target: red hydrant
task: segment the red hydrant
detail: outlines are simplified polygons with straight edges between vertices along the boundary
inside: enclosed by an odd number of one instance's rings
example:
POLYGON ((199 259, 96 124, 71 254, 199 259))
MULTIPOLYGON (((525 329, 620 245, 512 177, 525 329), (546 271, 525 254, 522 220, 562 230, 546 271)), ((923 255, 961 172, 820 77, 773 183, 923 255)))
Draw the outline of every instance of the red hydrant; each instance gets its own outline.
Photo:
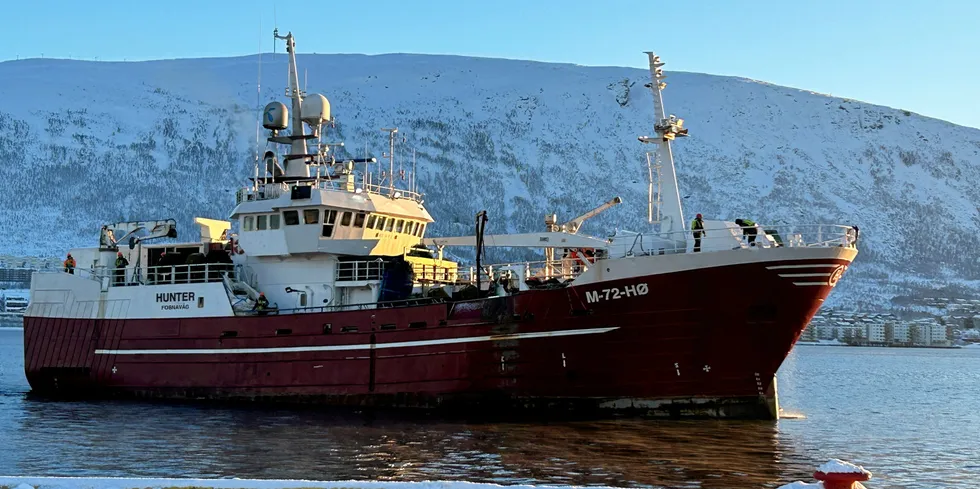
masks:
POLYGON ((820 466, 814 474, 814 478, 823 482, 824 489, 865 489, 864 485, 859 482, 866 481, 872 477, 872 473, 859 466, 836 459, 833 459, 820 466))

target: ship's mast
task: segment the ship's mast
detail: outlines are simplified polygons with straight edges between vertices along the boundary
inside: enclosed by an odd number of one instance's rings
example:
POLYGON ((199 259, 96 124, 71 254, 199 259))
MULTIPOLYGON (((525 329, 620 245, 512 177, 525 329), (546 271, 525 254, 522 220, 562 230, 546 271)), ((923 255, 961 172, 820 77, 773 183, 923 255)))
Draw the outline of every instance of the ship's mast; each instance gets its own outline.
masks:
POLYGON ((666 86, 665 77, 662 68, 664 64, 653 52, 646 52, 649 59, 651 82, 648 86, 653 94, 655 122, 654 129, 656 133, 655 137, 642 136, 638 138, 641 142, 655 144, 659 147, 655 152, 656 160, 660 167, 662 184, 660 193, 658 214, 661 216, 660 233, 664 234, 684 231, 686 227, 682 211, 670 141, 679 136, 687 136, 688 130, 683 127, 683 119, 678 119, 673 115, 667 116, 664 109, 662 91, 666 86))
POLYGON ((389 133, 389 151, 382 156, 389 159, 389 164, 388 179, 389 181, 389 196, 394 195, 394 175, 393 171, 395 134, 398 132, 398 128, 383 128, 380 130, 389 133))
POLYGON ((274 32, 274 38, 284 40, 289 58, 289 71, 287 95, 292 99, 292 127, 291 150, 285 161, 285 175, 293 177, 310 177, 309 167, 306 163, 308 153, 304 127, 302 119, 302 102, 304 94, 299 87, 298 76, 295 54, 295 40, 290 31, 286 36, 279 36, 277 28, 274 32))

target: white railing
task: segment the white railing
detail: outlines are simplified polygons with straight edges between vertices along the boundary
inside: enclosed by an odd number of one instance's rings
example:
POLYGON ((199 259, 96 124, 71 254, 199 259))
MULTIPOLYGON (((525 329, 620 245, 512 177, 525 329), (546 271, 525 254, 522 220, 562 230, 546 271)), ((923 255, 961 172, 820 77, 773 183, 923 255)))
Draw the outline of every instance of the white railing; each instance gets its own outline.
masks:
MULTIPOLYGON (((373 281, 382 279, 385 267, 385 262, 380 260, 365 260, 363 261, 352 261, 338 262, 335 277, 337 282, 350 281, 373 281)), ((415 281, 420 282, 457 283, 458 278, 457 268, 451 267, 413 263, 409 262, 415 275, 415 281)))
POLYGON ((370 281, 381 280, 383 276, 385 263, 380 260, 363 260, 361 261, 346 261, 337 263, 335 280, 339 282, 348 281, 370 281))
MULTIPOLYGON (((244 201, 265 200, 275 199, 290 192, 290 186, 286 183, 261 183, 256 187, 242 187, 236 193, 236 205, 244 201)), ((407 190, 374 184, 362 185, 355 185, 355 193, 367 192, 371 194, 382 195, 398 199, 405 199, 419 202, 423 202, 423 194, 407 190)), ((322 179, 312 185, 313 189, 344 192, 348 191, 343 181, 336 179, 322 179)))
MULTIPOLYGON (((91 279, 109 286, 120 286, 199 283, 210 282, 221 282, 223 274, 228 274, 233 280, 235 276, 235 268, 233 264, 219 263, 209 263, 207 264, 191 264, 147 267, 143 269, 98 267, 87 269, 75 268, 73 274, 84 278, 91 279)), ((42 273, 68 273, 63 271, 38 271, 42 273)))
POLYGON ((858 229, 852 226, 836 225, 778 225, 772 226, 759 225, 755 226, 706 229, 698 238, 692 230, 661 234, 640 234, 616 236, 610 248, 610 257, 622 256, 728 251, 740 249, 792 247, 855 247, 858 239, 858 229))
MULTIPOLYGON (((630 256, 663 255, 695 252, 695 245, 700 244, 699 253, 705 253, 743 249, 770 249, 786 247, 855 247, 858 239, 857 229, 851 226, 835 225, 780 225, 776 226, 738 227, 708 229, 697 242, 691 230, 660 235, 650 234, 620 235, 614 239, 607 254, 611 258, 630 256)), ((485 265, 481 277, 481 282, 498 281, 503 277, 521 276, 530 286, 552 280, 567 281, 575 278, 594 264, 580 253, 549 261, 525 262, 485 265)), ((459 269, 457 283, 475 283, 475 267, 459 269)))
POLYGON ((418 202, 422 202, 422 194, 402 189, 376 184, 369 184, 360 186, 369 193, 388 196, 395 198, 399 198, 411 200, 418 202))
POLYGON ((283 194, 289 192, 289 186, 285 183, 267 183, 263 184, 259 184, 257 188, 249 187, 240 188, 236 193, 236 205, 244 201, 267 200, 279 198, 283 194))
POLYGON ((235 265, 228 263, 208 263, 206 264, 193 264, 165 266, 146 267, 143 283, 147 285, 168 284, 179 284, 213 282, 221 282, 223 275, 228 274, 230 279, 234 280, 235 265))

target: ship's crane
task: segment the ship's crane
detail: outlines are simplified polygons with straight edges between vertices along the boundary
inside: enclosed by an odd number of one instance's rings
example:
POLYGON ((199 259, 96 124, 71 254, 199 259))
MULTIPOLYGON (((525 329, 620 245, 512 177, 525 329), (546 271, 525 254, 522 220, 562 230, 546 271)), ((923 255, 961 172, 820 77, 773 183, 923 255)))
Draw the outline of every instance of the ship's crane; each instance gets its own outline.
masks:
MULTIPOLYGON (((564 232, 570 234, 576 234, 585 220, 593 217, 621 203, 622 199, 617 196, 612 199, 589 211, 561 225, 557 224, 557 214, 546 215, 545 219, 546 229, 550 232, 564 232)), ((575 263, 575 267, 584 266, 586 270, 595 259, 594 255, 586 256, 583 249, 564 249, 563 263, 569 256, 572 263, 575 263)), ((554 248, 545 248, 545 273, 546 277, 551 277, 554 272, 554 265, 555 261, 554 248)), ((563 265, 564 275, 569 271, 565 270, 563 265)))
POLYGON ((104 225, 101 232, 100 241, 100 246, 104 248, 113 248, 128 238, 132 238, 133 242, 166 237, 173 238, 177 237, 176 222, 173 218, 165 220, 120 222, 104 225), (136 238, 135 233, 140 231, 146 231, 147 235, 136 238), (116 235, 121 235, 117 239, 116 235))
POLYGON ((571 234, 576 234, 585 220, 589 219, 621 203, 622 199, 617 196, 605 203, 561 225, 557 225, 557 215, 553 214, 546 216, 545 221, 546 227, 549 232, 565 232, 571 234))

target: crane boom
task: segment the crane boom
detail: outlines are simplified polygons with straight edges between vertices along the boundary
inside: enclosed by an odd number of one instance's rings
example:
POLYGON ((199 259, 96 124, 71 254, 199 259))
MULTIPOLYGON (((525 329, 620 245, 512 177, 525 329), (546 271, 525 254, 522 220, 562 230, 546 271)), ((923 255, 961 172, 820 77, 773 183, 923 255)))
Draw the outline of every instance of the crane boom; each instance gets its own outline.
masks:
POLYGON ((100 241, 100 246, 113 247, 141 231, 144 231, 148 234, 137 239, 142 240, 146 240, 165 237, 173 238, 177 237, 176 222, 174 219, 160 220, 120 222, 104 225, 101 232, 100 241))
POLYGON ((621 203, 623 200, 617 196, 605 203, 561 225, 561 230, 571 234, 576 234, 584 221, 593 217, 604 211, 621 203))

